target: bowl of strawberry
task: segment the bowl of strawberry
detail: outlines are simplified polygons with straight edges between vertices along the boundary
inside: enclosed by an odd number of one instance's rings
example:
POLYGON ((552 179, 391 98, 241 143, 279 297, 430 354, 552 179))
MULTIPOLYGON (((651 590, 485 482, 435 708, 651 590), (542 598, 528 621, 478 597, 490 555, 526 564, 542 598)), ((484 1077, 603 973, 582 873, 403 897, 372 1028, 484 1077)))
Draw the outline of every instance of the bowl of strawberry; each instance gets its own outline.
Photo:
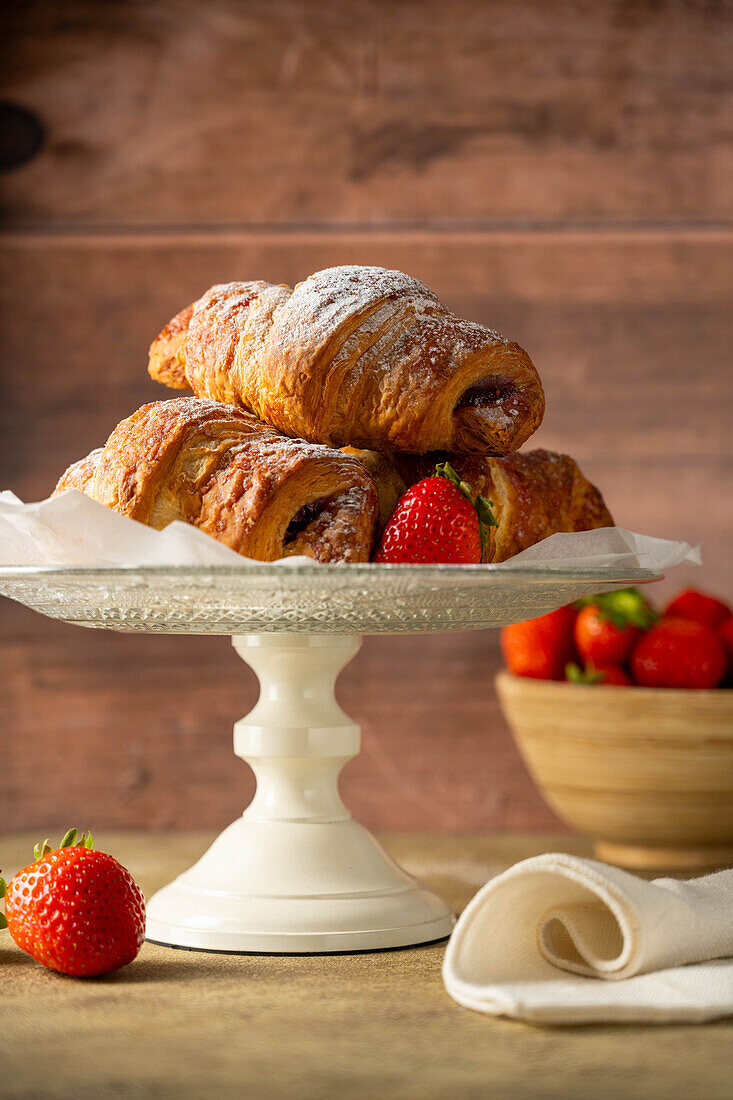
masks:
POLYGON ((688 588, 659 611, 636 589, 595 596, 540 618, 502 628, 501 645, 507 668, 496 679, 501 706, 529 770, 549 804, 568 825, 592 837, 597 858, 628 867, 703 867, 733 864, 733 676, 733 615, 730 605, 711 595, 688 588))

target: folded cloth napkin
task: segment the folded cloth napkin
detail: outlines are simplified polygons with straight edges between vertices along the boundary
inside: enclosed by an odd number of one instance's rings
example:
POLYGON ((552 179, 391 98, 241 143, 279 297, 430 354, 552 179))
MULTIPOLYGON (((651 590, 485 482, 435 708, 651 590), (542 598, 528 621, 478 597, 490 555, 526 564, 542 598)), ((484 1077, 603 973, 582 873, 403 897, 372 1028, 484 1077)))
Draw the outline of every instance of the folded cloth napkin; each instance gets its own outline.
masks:
POLYGON ((667 1022, 699 1022, 733 1014, 733 957, 733 910, 733 869, 686 881, 664 878, 649 882, 611 866, 562 854, 548 854, 524 860, 484 885, 462 914, 449 941, 443 967, 443 980, 450 995, 463 1006, 493 1015, 504 1015, 540 1024, 579 1024, 604 1021, 667 1022))

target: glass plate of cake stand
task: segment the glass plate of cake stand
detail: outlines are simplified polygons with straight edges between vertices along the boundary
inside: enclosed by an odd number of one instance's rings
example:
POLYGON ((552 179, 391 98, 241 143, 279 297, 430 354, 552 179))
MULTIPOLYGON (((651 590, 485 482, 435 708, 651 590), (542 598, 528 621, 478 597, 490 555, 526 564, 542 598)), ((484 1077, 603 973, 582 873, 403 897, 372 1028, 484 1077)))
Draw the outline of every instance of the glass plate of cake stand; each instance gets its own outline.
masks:
POLYGON ((351 818, 338 793, 338 777, 343 765, 360 750, 360 730, 335 702, 334 685, 341 668, 356 655, 362 635, 436 632, 490 628, 534 617, 589 594, 658 579, 655 573, 637 569, 498 568, 493 566, 276 565, 255 563, 241 566, 69 567, 7 567, 0 569, 0 592, 43 614, 76 625, 127 632, 231 635, 236 652, 255 670, 262 690, 254 710, 234 726, 234 752, 250 764, 258 781, 255 796, 243 815, 226 829, 195 865, 148 900, 147 938, 174 947, 230 952, 299 953, 358 951, 400 947, 438 940, 450 934, 454 919, 449 907, 391 860, 368 831, 351 818))

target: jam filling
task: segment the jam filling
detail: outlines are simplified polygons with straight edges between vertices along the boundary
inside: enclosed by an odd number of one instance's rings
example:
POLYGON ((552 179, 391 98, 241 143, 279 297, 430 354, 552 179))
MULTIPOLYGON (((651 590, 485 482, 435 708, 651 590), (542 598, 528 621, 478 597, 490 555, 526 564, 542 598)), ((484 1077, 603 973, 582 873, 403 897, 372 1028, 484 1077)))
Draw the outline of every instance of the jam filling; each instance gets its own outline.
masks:
POLYGON ((284 545, 291 543, 321 514, 327 502, 327 498, 321 498, 321 499, 309 502, 299 509, 291 520, 286 530, 284 538, 284 545))
POLYGON ((468 407, 478 408, 495 404, 510 397, 515 388, 511 382, 494 377, 486 377, 479 380, 466 390, 462 395, 456 407, 458 409, 468 407))

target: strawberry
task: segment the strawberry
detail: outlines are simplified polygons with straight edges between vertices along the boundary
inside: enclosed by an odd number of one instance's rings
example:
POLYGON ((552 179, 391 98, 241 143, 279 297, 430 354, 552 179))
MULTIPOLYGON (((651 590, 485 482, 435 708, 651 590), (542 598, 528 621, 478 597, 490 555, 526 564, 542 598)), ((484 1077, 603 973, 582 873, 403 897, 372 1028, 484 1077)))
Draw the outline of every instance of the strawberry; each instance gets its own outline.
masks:
POLYGON ((727 680, 733 682, 733 614, 723 622, 718 628, 717 635, 723 646, 726 653, 728 666, 727 675, 727 680))
POLYGON ((573 663, 566 665, 566 679, 570 682, 589 685, 620 686, 632 686, 632 680, 624 669, 617 665, 610 665, 603 667, 596 667, 589 664, 583 669, 573 663))
POLYGON ((726 668, 726 656, 723 645, 714 632, 702 624, 679 618, 664 618, 639 640, 632 654, 631 667, 633 679, 641 686, 693 689, 708 689, 716 687, 723 678, 726 668))
POLYGON ((92 849, 91 833, 77 841, 77 830, 67 832, 58 849, 52 851, 47 842, 35 849, 36 861, 14 875, 5 889, 5 919, 11 935, 18 946, 49 969, 74 976, 85 977, 111 972, 131 962, 138 954, 145 935, 145 906, 143 894, 128 871, 109 855, 92 849))
POLYGON ((633 684, 630 676, 624 669, 619 666, 607 666, 597 670, 601 675, 601 683, 606 686, 632 686, 633 684))
POLYGON ((600 595, 584 601, 575 624, 575 642, 580 655, 586 663, 598 667, 624 665, 642 632, 651 626, 656 616, 647 601, 634 589, 627 589, 600 595))
POLYGON ((576 610, 570 605, 537 618, 503 627, 500 636, 501 647, 508 669, 516 675, 540 679, 563 680, 566 664, 574 658, 573 627, 576 616, 576 610))
POLYGON ((619 665, 625 663, 641 633, 640 629, 630 624, 620 627, 605 617, 601 609, 593 604, 580 610, 575 627, 575 641, 579 653, 586 662, 596 665, 613 663, 619 665))
POLYGON ((374 561, 387 564, 429 563, 478 564, 483 559, 488 527, 497 525, 491 510, 491 502, 480 496, 474 496, 470 486, 463 482, 449 463, 436 465, 436 474, 415 484, 402 495, 384 529, 374 561))
POLYGON ((732 609, 725 603, 707 594, 695 589, 687 589, 678 594, 668 605, 664 613, 665 617, 681 618, 697 622, 714 630, 721 626, 733 613, 732 609))

